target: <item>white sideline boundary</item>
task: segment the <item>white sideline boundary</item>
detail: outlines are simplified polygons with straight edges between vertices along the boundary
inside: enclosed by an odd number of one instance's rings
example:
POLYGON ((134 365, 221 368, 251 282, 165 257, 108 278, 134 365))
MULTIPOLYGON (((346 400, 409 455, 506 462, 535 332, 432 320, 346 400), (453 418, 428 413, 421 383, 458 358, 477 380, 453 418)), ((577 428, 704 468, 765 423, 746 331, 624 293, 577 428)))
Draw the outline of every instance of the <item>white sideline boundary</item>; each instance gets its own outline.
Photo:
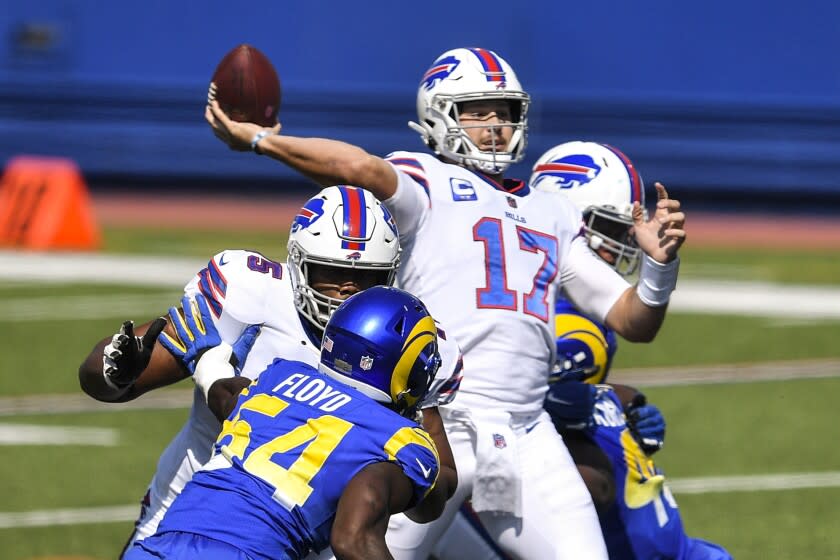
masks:
MULTIPOLYGON (((840 471, 827 472, 791 473, 766 475, 690 478, 669 480, 668 485, 676 495, 701 494, 727 492, 758 492, 816 488, 829 488, 840 487, 840 471)), ((115 506, 69 509, 38 510, 21 512, 0 512, 0 529, 6 529, 70 525, 97 524, 134 521, 139 513, 139 504, 115 506)))

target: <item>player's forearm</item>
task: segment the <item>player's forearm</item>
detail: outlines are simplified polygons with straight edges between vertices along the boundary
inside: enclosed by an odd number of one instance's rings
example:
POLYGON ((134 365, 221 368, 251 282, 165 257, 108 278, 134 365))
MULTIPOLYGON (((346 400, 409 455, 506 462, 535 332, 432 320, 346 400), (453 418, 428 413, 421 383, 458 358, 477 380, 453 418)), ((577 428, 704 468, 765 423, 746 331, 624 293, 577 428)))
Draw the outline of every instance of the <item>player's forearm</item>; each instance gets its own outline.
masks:
POLYGON ((332 549, 337 560, 389 560, 393 558, 388 549, 383 535, 371 531, 355 536, 352 540, 333 539, 332 544, 332 549))
POLYGON ((261 153, 282 162, 324 186, 347 184, 364 187, 372 192, 382 201, 392 196, 396 189, 396 175, 392 168, 383 160, 354 145, 334 140, 319 138, 304 138, 280 135, 270 135, 259 141, 258 149, 261 153))
POLYGON ((629 342, 651 342, 656 336, 664 320, 668 305, 653 307, 646 304, 639 298, 636 288, 632 287, 626 290, 610 310, 606 318, 606 324, 629 342))
POLYGON ((418 504, 412 508, 405 511, 406 516, 413 521, 417 523, 428 523, 437 519, 443 512, 447 501, 454 491, 457 484, 457 475, 454 470, 449 469, 442 467, 437 481, 432 489, 426 497, 418 504))
POLYGON ((453 454, 446 434, 441 416, 437 407, 431 407, 423 410, 423 427, 430 435, 437 449, 440 463, 440 471, 438 477, 438 483, 442 488, 444 497, 444 501, 450 498, 454 493, 457 487, 458 479, 456 466, 453 454))
POLYGON ((442 420, 437 407, 431 407, 423 410, 423 427, 430 435, 438 452, 440 467, 437 479, 433 488, 417 506, 405 512, 408 517, 418 523, 426 523, 437 519, 442 513, 447 501, 456 492, 458 481, 458 477, 454 458, 444 428, 442 420))

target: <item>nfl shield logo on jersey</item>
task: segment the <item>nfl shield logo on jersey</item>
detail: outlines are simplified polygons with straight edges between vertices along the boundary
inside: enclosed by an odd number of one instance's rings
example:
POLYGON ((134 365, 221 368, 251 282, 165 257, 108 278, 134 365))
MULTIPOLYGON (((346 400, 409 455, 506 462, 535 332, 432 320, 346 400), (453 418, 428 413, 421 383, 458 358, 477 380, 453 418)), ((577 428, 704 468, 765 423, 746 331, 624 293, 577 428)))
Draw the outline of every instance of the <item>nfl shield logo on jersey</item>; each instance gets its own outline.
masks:
POLYGON ((362 356, 360 361, 360 365, 361 369, 366 371, 371 369, 372 366, 374 361, 373 357, 367 356, 362 356))
POLYGON ((510 208, 516 208, 518 207, 517 203, 515 199, 509 196, 507 198, 507 202, 510 208))
POLYGON ((493 435, 494 445, 497 448, 501 449, 506 448, 507 444, 505 439, 503 435, 494 433, 493 435))

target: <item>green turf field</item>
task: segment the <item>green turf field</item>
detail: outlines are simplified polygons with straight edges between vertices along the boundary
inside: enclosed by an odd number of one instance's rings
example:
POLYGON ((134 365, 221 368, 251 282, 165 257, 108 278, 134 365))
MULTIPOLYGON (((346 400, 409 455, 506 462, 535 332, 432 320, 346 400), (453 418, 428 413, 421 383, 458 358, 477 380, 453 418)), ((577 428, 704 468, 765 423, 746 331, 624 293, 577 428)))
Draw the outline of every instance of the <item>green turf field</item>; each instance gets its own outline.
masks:
MULTIPOLYGON (((25 560, 61 554, 114 559, 131 529, 130 520, 110 521, 106 514, 92 522, 23 527, 6 514, 63 509, 110 508, 138 502, 162 449, 186 418, 188 401, 182 410, 126 410, 117 405, 102 412, 54 413, 46 402, 43 412, 0 416, 0 427, 29 425, 113 429, 114 445, 37 445, 4 443, 7 458, 0 467, 5 486, 0 522, 14 527, 0 528, 0 559, 25 560)), ((660 405, 668 421, 668 443, 657 459, 671 479, 840 471, 840 452, 835 448, 834 395, 840 394, 840 377, 823 379, 647 388, 648 398, 660 405)), ((75 371, 96 341, 113 332, 125 317, 142 322, 164 311, 179 298, 179 289, 16 282, 0 282, 0 298, 6 311, 0 319, 0 353, 3 357, 0 397, 21 397, 31 395, 80 395, 75 371)), ((840 558, 840 507, 840 486, 783 490, 735 491, 677 495, 689 534, 725 544, 737 559, 840 558)), ((675 314, 670 314, 658 339, 651 345, 622 345, 615 368, 658 367, 840 357, 840 321, 792 322, 751 317, 675 314)), ((683 252, 683 278, 720 278, 840 286, 840 254, 828 252, 746 252, 687 248, 683 252)), ((251 233, 144 231, 124 229, 105 232, 108 252, 159 254, 207 257, 224 248, 243 247, 257 249, 278 260, 285 257, 285 241, 274 234, 251 233)))

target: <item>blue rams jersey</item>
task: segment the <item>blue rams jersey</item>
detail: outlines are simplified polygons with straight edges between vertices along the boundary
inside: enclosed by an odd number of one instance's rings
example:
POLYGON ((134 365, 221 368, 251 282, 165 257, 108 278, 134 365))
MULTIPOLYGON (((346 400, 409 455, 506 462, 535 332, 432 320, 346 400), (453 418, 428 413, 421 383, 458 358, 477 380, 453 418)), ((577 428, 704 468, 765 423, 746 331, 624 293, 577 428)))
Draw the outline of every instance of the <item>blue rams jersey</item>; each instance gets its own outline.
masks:
POLYGON ((582 369, 589 374, 585 381, 591 383, 604 383, 610 369, 613 357, 617 349, 617 342, 615 332, 604 325, 580 313, 570 301, 564 297, 558 297, 555 307, 555 326, 557 354, 553 375, 556 378, 571 371, 582 369))
POLYGON ((664 476, 651 459, 641 449, 627 427, 621 403, 614 391, 605 387, 599 394, 596 402, 594 415, 595 427, 590 430, 591 436, 610 459, 613 465, 616 488, 616 500, 612 507, 600 517, 602 529, 611 560, 628 560, 661 558, 676 559, 688 558, 687 553, 690 549, 690 540, 685 534, 677 505, 665 482, 664 476))
MULTIPOLYGON (((676 502, 666 484, 663 473, 641 449, 627 428, 622 404, 613 390, 605 385, 597 398, 594 413, 595 423, 589 434, 609 458, 613 465, 616 484, 616 500, 612 507, 600 517, 603 534, 611 560, 673 559, 686 560, 724 560, 732 557, 719 545, 688 537, 684 530, 676 502)), ((617 339, 613 330, 581 314, 567 299, 558 299, 556 304, 557 360, 555 375, 581 368, 594 373, 586 380, 590 383, 603 383, 607 376, 617 347, 617 339)))
POLYGON ((233 545, 252 557, 261 559, 298 558, 327 546, 339 498, 348 482, 367 465, 383 461, 393 462, 402 469, 414 486, 413 504, 420 501, 435 484, 439 468, 437 452, 429 435, 413 422, 397 414, 352 388, 326 376, 305 363, 277 359, 239 397, 236 407, 224 424, 210 461, 187 485, 165 516, 158 530, 159 534, 174 531, 196 534, 233 545))

